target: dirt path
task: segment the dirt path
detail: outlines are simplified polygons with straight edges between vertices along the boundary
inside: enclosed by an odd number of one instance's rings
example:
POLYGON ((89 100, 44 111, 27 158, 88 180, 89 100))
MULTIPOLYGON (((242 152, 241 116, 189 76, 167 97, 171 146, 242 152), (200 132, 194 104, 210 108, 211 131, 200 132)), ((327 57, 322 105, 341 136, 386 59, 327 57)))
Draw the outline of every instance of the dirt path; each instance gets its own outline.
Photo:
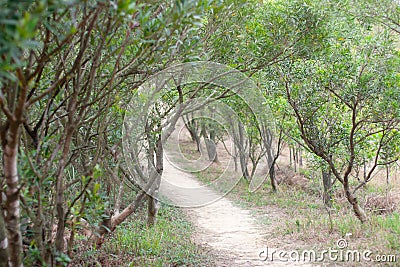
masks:
POLYGON ((271 243, 267 243, 268 237, 268 225, 261 228, 249 211, 238 207, 215 191, 206 187, 198 188, 202 186, 190 173, 184 172, 178 169, 165 160, 164 163, 164 169, 163 180, 161 184, 160 193, 168 198, 175 204, 179 206, 193 206, 219 198, 216 202, 196 208, 185 208, 190 218, 196 227, 195 232, 195 240, 202 245, 210 248, 217 255, 217 266, 300 266, 293 263, 289 263, 265 261, 260 260, 259 254, 267 245, 271 247, 271 243), (172 186, 175 184, 186 188, 184 189, 172 186), (193 191, 189 188, 197 188, 193 191))

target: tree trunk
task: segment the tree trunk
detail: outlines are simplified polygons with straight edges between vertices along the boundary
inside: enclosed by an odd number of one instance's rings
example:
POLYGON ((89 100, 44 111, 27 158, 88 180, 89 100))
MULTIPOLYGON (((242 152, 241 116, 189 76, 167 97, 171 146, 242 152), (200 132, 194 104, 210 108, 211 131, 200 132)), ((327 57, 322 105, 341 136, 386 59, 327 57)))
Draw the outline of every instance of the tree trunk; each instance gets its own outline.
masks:
POLYGON ((245 152, 245 144, 243 129, 244 131, 243 126, 240 121, 239 123, 238 121, 238 133, 239 141, 238 139, 239 147, 238 145, 239 153, 239 159, 243 177, 245 180, 249 181, 250 177, 247 166, 247 156, 245 152))
POLYGON ((330 207, 332 206, 331 199, 331 185, 332 187, 331 178, 331 173, 326 171, 322 170, 323 183, 323 187, 324 191, 323 196, 324 205, 328 207, 330 207))
POLYGON ((98 248, 100 248, 104 241, 104 237, 109 231, 113 232, 116 228, 119 225, 128 218, 131 214, 135 212, 142 200, 145 196, 146 195, 144 191, 141 191, 136 197, 135 201, 133 202, 120 213, 110 218, 109 221, 103 221, 95 234, 91 235, 96 236, 95 240, 94 240, 97 247, 98 248))
POLYGON ((2 245, 3 250, 8 248, 9 256, 10 266, 22 266, 22 239, 20 227, 20 213, 19 190, 19 179, 17 167, 18 159, 18 144, 20 132, 19 129, 19 123, 15 122, 11 122, 8 129, 8 134, 3 142, 3 162, 4 174, 6 182, 6 211, 7 213, 5 219, 8 232, 8 246, 4 242, 2 245))
POLYGON ((147 226, 150 227, 154 226, 156 222, 156 218, 159 207, 159 204, 157 199, 149 195, 148 198, 148 213, 147 222, 147 226))
POLYGON ((193 120, 188 117, 187 116, 187 120, 184 120, 185 125, 187 129, 188 130, 190 135, 193 142, 196 142, 197 150, 199 153, 200 151, 200 137, 197 132, 197 123, 193 120))
POLYGON ((73 132, 75 128, 72 124, 72 119, 68 120, 71 124, 67 130, 61 159, 59 162, 59 167, 57 171, 56 188, 56 215, 58 220, 57 227, 55 245, 58 252, 64 252, 64 246, 65 220, 64 199, 64 173, 65 167, 67 160, 71 142, 73 132))
POLYGON ((238 150, 236 145, 234 145, 234 155, 232 156, 234 161, 234 164, 235 172, 239 171, 238 170, 238 164, 237 160, 238 150))
POLYGON ((301 148, 298 148, 298 154, 299 166, 302 167, 303 167, 303 157, 301 148))
POLYGON ((203 136, 205 143, 209 161, 218 163, 218 160, 215 142, 215 135, 214 131, 210 131, 210 134, 208 135, 205 124, 203 122, 201 125, 201 136, 203 136))
POLYGON ((366 181, 367 177, 367 173, 366 160, 364 156, 363 161, 363 178, 364 182, 366 181))
POLYGON ((116 198, 114 211, 117 216, 120 212, 121 203, 124 189, 124 178, 122 178, 119 185, 117 197, 116 198))
POLYGON ((38 193, 38 199, 37 208, 35 211, 35 216, 36 216, 33 227, 34 233, 35 242, 38 250, 40 251, 42 257, 46 263, 49 262, 47 258, 48 258, 50 253, 49 254, 47 250, 43 244, 44 236, 44 229, 43 221, 44 219, 42 205, 40 197, 40 190, 38 193))
POLYGON ((259 160, 252 158, 251 157, 252 167, 250 174, 250 178, 251 180, 254 176, 258 165, 259 160))
POLYGON ((200 138, 198 134, 197 133, 196 131, 193 136, 194 140, 196 143, 196 147, 198 152, 202 152, 200 150, 200 138))
POLYGON ((207 151, 209 161, 214 162, 218 162, 218 159, 216 150, 216 146, 214 142, 210 139, 209 138, 205 138, 206 149, 207 151))
MULTIPOLYGON (((156 223, 156 218, 159 207, 158 199, 153 196, 157 196, 161 180, 161 178, 163 171, 163 147, 161 137, 159 137, 155 148, 156 157, 155 158, 155 172, 150 179, 154 181, 152 185, 150 190, 150 194, 148 196, 148 213, 147 224, 148 226, 152 226, 156 223)), ((153 159, 152 162, 154 162, 153 159)))
MULTIPOLYGON (((112 217, 111 220, 111 232, 115 230, 116 227, 128 218, 131 214, 135 212, 139 205, 142 200, 146 194, 142 190, 137 196, 134 202, 133 202, 120 213, 117 215, 112 217)), ((99 230, 99 235, 103 235, 108 232, 107 231, 104 227, 99 230)))
POLYGON ((356 216, 360 221, 361 223, 365 223, 367 221, 367 217, 364 211, 360 206, 357 199, 354 197, 350 190, 350 188, 347 181, 345 179, 344 188, 346 196, 347 199, 352 206, 354 212, 356 216))
MULTIPOLYGON (((114 213, 116 215, 118 215, 120 211, 121 204, 124 191, 124 185, 125 175, 123 174, 120 181, 117 194, 115 198, 114 213)), ((120 160, 117 160, 116 165, 113 170, 112 172, 112 176, 113 180, 117 181, 118 179, 118 171, 120 167, 120 160)))
POLYGON ((275 168, 276 162, 279 156, 279 152, 275 155, 272 154, 271 144, 267 143, 265 143, 266 147, 268 145, 270 146, 265 149, 268 149, 266 154, 267 156, 267 160, 269 168, 269 172, 268 174, 270 178, 272 189, 275 193, 276 192, 278 191, 278 187, 275 174, 275 168))
POLYGON ((292 148, 293 163, 294 165, 294 171, 297 172, 297 159, 296 152, 295 148, 292 148))
POLYGON ((389 197, 390 181, 390 169, 389 165, 386 165, 386 195, 387 199, 389 197))
POLYGON ((8 241, 7 236, 6 227, 3 215, 3 211, 1 209, 0 211, 0 267, 7 267, 8 265, 8 241))
POLYGON ((211 129, 210 132, 210 138, 212 146, 211 149, 212 154, 210 155, 214 156, 212 158, 214 163, 218 163, 219 162, 218 158, 217 149, 217 142, 216 137, 215 130, 211 129))
POLYGON ((389 189, 390 183, 390 170, 389 165, 386 165, 386 179, 387 189, 389 189))
POLYGON ((240 161, 240 164, 242 172, 243 178, 248 181, 250 178, 250 177, 247 166, 246 159, 244 155, 240 155, 239 157, 240 161))
POLYGON ((272 189, 275 192, 277 192, 278 188, 275 175, 275 163, 272 163, 272 164, 270 168, 269 175, 271 183, 272 189))
POLYGON ((282 137, 282 130, 280 131, 277 146, 277 150, 278 151, 274 152, 273 147, 273 136, 271 131, 267 129, 264 124, 263 131, 263 143, 266 150, 266 157, 269 169, 269 175, 271 183, 272 189, 274 192, 278 192, 278 187, 275 174, 275 166, 280 154, 282 143, 283 138, 282 137))

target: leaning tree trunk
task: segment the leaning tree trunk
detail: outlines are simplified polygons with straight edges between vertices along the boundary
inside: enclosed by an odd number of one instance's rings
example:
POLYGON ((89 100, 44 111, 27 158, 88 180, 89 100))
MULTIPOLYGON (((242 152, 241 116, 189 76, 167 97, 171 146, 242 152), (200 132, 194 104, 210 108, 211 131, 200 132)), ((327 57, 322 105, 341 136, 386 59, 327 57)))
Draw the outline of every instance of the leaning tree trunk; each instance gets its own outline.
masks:
POLYGON ((347 199, 352 206, 354 212, 356 216, 360 221, 361 223, 365 223, 367 221, 367 217, 363 209, 361 208, 357 199, 352 193, 349 185, 347 179, 345 179, 344 182, 344 188, 346 196, 347 199))
POLYGON ((139 205, 145 196, 146 195, 144 191, 141 191, 136 197, 136 199, 121 212, 111 217, 109 221, 107 220, 103 220, 100 225, 95 234, 94 232, 92 236, 96 236, 95 240, 96 248, 100 248, 104 241, 105 237, 106 234, 115 230, 117 226, 121 224, 123 222, 133 213, 138 209, 139 205))

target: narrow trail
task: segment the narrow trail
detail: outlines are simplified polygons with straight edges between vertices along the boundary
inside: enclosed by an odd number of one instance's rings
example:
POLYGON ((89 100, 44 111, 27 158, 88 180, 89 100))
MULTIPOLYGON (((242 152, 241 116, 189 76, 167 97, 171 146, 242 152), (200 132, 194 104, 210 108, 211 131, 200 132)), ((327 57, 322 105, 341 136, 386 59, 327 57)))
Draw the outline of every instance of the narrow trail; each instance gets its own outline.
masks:
POLYGON ((299 264, 280 262, 262 261, 259 256, 261 251, 266 247, 269 231, 268 226, 261 227, 249 211, 236 206, 228 199, 223 197, 216 191, 204 186, 199 182, 189 173, 183 172, 165 160, 163 177, 160 189, 160 193, 165 196, 174 204, 178 206, 190 206, 184 209, 195 227, 195 241, 201 245, 210 248, 217 257, 217 266, 300 266, 299 264), (205 202, 220 198, 219 200, 210 204, 195 208, 189 208, 205 202), (174 184, 182 186, 182 188, 173 187, 174 184), (196 188, 196 190, 190 190, 190 188, 196 188))

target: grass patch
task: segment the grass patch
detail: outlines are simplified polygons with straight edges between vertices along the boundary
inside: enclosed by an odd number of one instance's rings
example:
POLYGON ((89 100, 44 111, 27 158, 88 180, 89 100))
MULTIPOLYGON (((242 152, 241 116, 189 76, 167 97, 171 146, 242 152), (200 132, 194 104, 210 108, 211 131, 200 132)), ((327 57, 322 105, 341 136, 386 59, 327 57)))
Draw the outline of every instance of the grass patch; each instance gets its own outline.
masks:
POLYGON ((173 207, 161 204, 156 225, 150 228, 146 227, 146 210, 142 209, 136 214, 120 225, 104 244, 100 249, 91 249, 81 252, 79 256, 79 260, 75 260, 73 266, 208 266, 212 265, 212 259, 203 249, 192 242, 190 238, 192 233, 192 226, 186 219, 182 211, 173 207))

